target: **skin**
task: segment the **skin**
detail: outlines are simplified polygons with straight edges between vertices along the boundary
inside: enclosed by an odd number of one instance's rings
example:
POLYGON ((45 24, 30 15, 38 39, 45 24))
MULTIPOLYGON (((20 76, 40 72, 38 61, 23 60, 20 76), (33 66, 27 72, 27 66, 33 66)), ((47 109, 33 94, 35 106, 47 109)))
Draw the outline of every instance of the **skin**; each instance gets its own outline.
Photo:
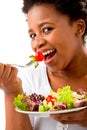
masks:
MULTIPOLYGON (((85 91, 87 91, 87 51, 83 44, 82 36, 83 36, 85 28, 85 22, 81 19, 80 19, 76 21, 71 24, 69 20, 68 16, 62 15, 60 13, 56 12, 55 8, 53 6, 47 5, 43 4, 45 5, 34 6, 29 10, 27 18, 29 27, 29 34, 31 38, 31 44, 32 48, 35 52, 40 51, 44 52, 50 49, 56 49, 56 54, 52 57, 50 61, 44 61, 47 67, 47 72, 50 84, 53 90, 55 91, 59 88, 57 86, 61 87, 67 85, 67 84, 71 85, 72 89, 76 91, 76 88, 80 86, 84 88, 85 91), (54 28, 49 31, 48 27, 54 28), (49 12, 50 9, 50 14, 49 12)), ((5 96, 6 117, 6 130, 32 130, 32 129, 28 115, 22 114, 15 111, 15 108, 13 104, 14 97, 18 95, 19 93, 23 93, 21 80, 17 76, 17 72, 18 72, 16 68, 9 65, 5 65, 1 63, 0 64, 0 85, 1 89, 3 89, 5 96)), ((83 115, 87 115, 87 111, 86 109, 79 112, 77 112, 69 114, 65 114, 51 115, 50 117, 65 124, 78 124, 82 126, 86 126, 87 128, 87 116, 83 115)))

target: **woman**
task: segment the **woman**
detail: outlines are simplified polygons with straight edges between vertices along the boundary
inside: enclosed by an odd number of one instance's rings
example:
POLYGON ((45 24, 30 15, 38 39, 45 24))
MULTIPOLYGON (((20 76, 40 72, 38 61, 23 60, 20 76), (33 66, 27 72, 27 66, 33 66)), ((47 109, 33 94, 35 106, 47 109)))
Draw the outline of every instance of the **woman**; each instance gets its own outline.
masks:
POLYGON ((17 76, 17 69, 8 65, 0 64, 0 81, 1 87, 4 91, 5 95, 6 113, 6 130, 43 130, 59 130, 63 129, 72 130, 87 130, 87 108, 81 111, 64 114, 60 114, 52 115, 48 118, 38 117, 30 117, 27 115, 16 112, 14 107, 13 102, 14 97, 23 92, 27 92, 29 94, 34 92, 39 93, 45 94, 50 92, 50 88, 57 92, 57 88, 61 88, 67 85, 71 86, 72 90, 77 90, 77 88, 82 87, 87 92, 87 50, 85 46, 85 40, 87 33, 87 0, 31 0, 24 0, 23 5, 23 11, 27 16, 27 20, 29 28, 29 35, 31 39, 31 47, 35 53, 39 51, 44 54, 44 65, 40 64, 36 69, 32 68, 22 70, 19 70, 19 77, 23 80, 21 81, 17 76))

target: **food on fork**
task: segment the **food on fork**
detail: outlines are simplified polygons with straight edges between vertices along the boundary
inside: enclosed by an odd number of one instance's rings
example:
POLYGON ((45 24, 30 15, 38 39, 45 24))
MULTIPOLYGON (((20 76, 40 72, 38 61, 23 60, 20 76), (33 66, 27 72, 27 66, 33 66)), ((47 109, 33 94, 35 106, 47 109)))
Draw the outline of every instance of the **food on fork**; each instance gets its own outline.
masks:
POLYGON ((37 111, 41 112, 50 111, 56 111, 68 109, 71 109, 79 107, 87 106, 87 92, 83 91, 85 90, 79 89, 76 91, 72 91, 70 87, 71 86, 66 86, 62 88, 60 88, 56 91, 58 92, 54 92, 52 89, 50 93, 51 94, 45 95, 33 93, 30 95, 23 94, 19 94, 18 96, 14 98, 14 103, 15 107, 21 110, 28 111, 37 111))
POLYGON ((35 69, 39 64, 38 61, 41 62, 39 61, 43 61, 44 57, 43 53, 42 52, 38 52, 34 55, 36 56, 32 55, 28 57, 33 61, 35 69))

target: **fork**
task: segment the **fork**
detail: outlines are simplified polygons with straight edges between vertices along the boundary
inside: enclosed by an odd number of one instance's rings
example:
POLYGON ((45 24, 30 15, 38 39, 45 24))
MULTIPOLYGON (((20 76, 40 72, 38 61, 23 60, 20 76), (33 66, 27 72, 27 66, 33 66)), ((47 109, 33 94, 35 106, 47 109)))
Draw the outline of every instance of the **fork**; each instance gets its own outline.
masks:
POLYGON ((30 66, 35 62, 31 60, 32 61, 30 61, 24 65, 15 64, 11 64, 9 65, 20 67, 26 68, 30 66))

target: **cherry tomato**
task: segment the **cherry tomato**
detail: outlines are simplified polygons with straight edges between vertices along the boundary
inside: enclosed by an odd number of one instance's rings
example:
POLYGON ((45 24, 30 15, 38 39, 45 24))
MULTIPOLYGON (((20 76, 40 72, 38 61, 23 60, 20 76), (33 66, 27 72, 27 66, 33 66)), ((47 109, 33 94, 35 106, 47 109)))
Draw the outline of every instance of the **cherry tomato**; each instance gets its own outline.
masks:
POLYGON ((46 99, 47 102, 50 102, 52 99, 53 98, 52 95, 48 95, 46 99))
POLYGON ((42 53, 43 52, 37 52, 35 56, 35 57, 37 61, 41 61, 45 58, 44 57, 42 53))
POLYGON ((51 96, 53 95, 48 95, 46 99, 47 103, 51 102, 52 104, 53 106, 56 99, 54 98, 56 97, 51 96))

